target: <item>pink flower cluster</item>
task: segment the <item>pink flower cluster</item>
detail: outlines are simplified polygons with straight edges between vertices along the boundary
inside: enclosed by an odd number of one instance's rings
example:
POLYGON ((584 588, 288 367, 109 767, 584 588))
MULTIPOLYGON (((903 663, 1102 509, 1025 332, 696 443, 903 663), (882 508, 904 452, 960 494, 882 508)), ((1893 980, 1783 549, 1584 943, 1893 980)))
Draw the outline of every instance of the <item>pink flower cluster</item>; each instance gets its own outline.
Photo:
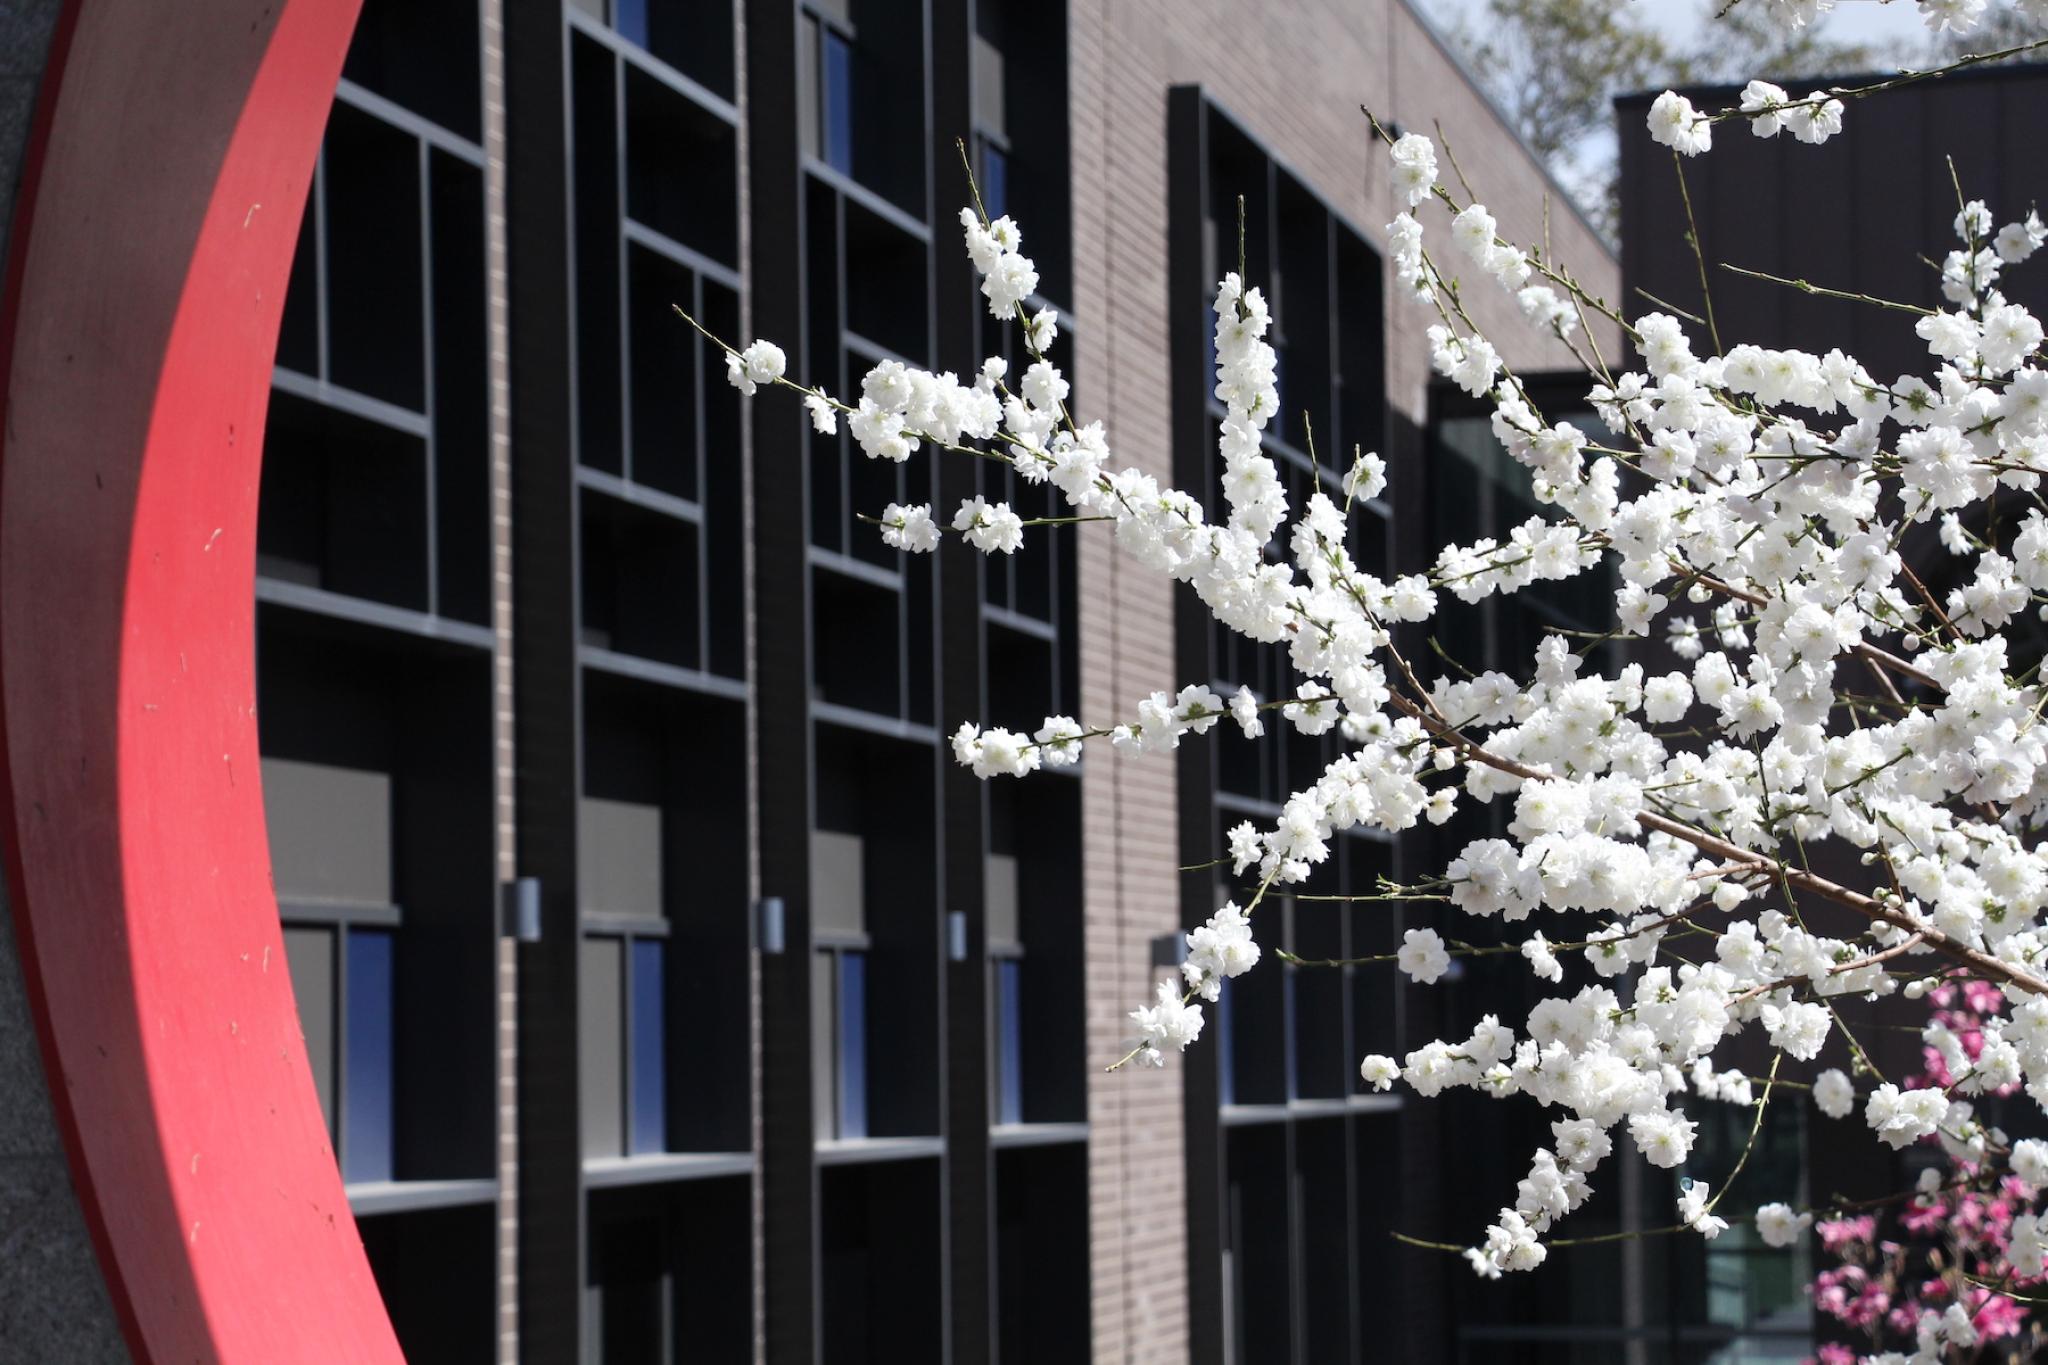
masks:
MULTIPOLYGON (((1956 1038, 1969 1061, 1974 1063, 1981 1054, 1984 1043, 1982 1020, 1984 1015, 1998 1013, 2004 1003, 1998 989, 1986 981, 1971 979, 1960 982, 1949 981, 1929 992, 1927 998, 1933 1005, 1930 1021, 1948 1029, 1956 1038)), ((1906 1088, 1949 1087, 1956 1082, 1941 1051, 1930 1045, 1923 1045, 1924 1074, 1907 1079, 1906 1088)), ((2012 1094, 2018 1086, 2007 1086, 1992 1093, 2003 1095, 2012 1094)))
MULTIPOLYGON (((1883 1209, 1816 1222, 1814 1229, 1824 1255, 1836 1263, 1818 1274, 1809 1289, 1816 1309, 1866 1337, 1868 1353, 1917 1349, 1923 1319, 1960 1305, 1970 1318, 1978 1343, 1937 1358, 1960 1361, 2033 1359, 2044 1343, 2044 1331, 2031 1322, 2029 1305, 1980 1283, 1987 1280, 2028 1299, 2041 1296, 2028 1288, 2048 1281, 2015 1276, 2008 1259, 2014 1216, 2037 1213, 2038 1193, 2024 1182, 1948 1156, 1939 1187, 1883 1209)), ((1928 993, 1932 1021, 1947 1029, 1973 1063, 1983 1048, 1982 1019, 2001 1005, 1997 989, 1979 981, 1949 981, 1928 993)), ((1938 1048, 1923 1048, 1926 1071, 1904 1081, 1906 1089, 1949 1088, 1955 1081, 1938 1048)), ((1817 1348, 1817 1365, 1854 1365, 1863 1356, 1849 1346, 1833 1343, 1817 1348)))

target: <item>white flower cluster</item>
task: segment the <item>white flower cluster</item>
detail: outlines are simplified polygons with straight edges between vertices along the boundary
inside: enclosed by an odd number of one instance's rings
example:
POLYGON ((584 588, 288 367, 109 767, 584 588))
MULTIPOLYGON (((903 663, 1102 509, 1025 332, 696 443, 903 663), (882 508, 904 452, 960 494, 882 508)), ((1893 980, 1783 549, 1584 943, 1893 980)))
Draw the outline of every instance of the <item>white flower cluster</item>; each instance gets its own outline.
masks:
MULTIPOLYGON (((1711 149, 1713 123, 1720 118, 1746 117, 1754 136, 1767 139, 1787 130, 1801 142, 1818 145, 1842 130, 1844 103, 1836 95, 1858 91, 1816 91, 1796 100, 1780 87, 1764 80, 1749 80, 1736 107, 1713 115, 1700 112, 1684 97, 1667 90, 1654 101, 1647 121, 1652 140, 1688 157, 1711 149)), ((1991 0, 1918 0, 1918 11, 1931 33, 1967 36, 1980 31, 1991 0)), ((1759 9, 1789 35, 1805 28, 1819 15, 1835 8, 1836 0, 1756 0, 1759 9)), ((2013 9, 2026 23, 2048 27, 2048 0, 2016 0, 2013 9)))
MULTIPOLYGON (((1229 630, 1282 647, 1295 676, 1280 697, 1221 696, 1202 683, 1145 696, 1131 719, 1093 727, 1056 715, 1032 734, 963 724, 951 739, 956 759, 984 778, 1073 763, 1094 737, 1121 754, 1158 755, 1226 720, 1256 738, 1274 710, 1301 734, 1336 736, 1339 752, 1270 822, 1229 830, 1228 862, 1257 889, 1190 933, 1183 976, 1134 1013, 1137 1059, 1154 1064, 1199 1038, 1205 1001, 1261 958, 1251 921, 1268 891, 1308 879, 1345 829, 1403 831, 1472 803, 1504 806, 1499 835, 1466 843, 1437 884, 1453 913, 1531 925, 1518 947, 1535 978, 1560 985, 1517 1026, 1487 1015, 1466 1038, 1363 1059, 1361 1083, 1431 1096, 1457 1085, 1558 1110, 1554 1136, 1470 1260, 1482 1274, 1533 1267, 1622 1130, 1652 1165, 1681 1168, 1697 1131, 1686 1103, 1768 1104, 1772 1090, 1714 1059, 1728 1038, 1755 1033, 1795 1068, 1820 1060, 1835 1034, 1835 999, 1883 996, 1957 965, 2005 989, 1974 1060, 1937 1025, 1924 1038, 1958 1079, 1948 1091, 1867 1090, 1862 1119, 1888 1144, 1934 1140, 1981 1159, 2006 1150, 1965 1098, 2015 1087, 2048 1104, 2048 866, 2032 834, 2048 815, 2048 695, 2009 651, 2004 628, 2048 599, 2048 515, 1984 517, 2001 493, 2031 502, 2048 467, 2048 378, 2039 323, 1997 291, 1998 270, 2027 258, 2048 234, 2033 214, 1997 230, 1983 205, 1965 207, 1944 279, 1952 309, 1919 320, 1933 375, 1880 381, 1848 355, 1738 345, 1704 356, 1679 318, 1655 312, 1624 325, 1641 364, 1601 374, 1586 396, 1604 431, 1546 419, 1455 305, 1411 208, 1446 199, 1427 138, 1395 142, 1392 269, 1444 323, 1430 333, 1438 368, 1493 405, 1492 427, 1543 511, 1500 538, 1444 547, 1429 572, 1383 581, 1351 560, 1347 504, 1383 491, 1385 462, 1360 454, 1337 502, 1319 489, 1292 508, 1262 437, 1279 401, 1267 301, 1233 274, 1214 300, 1223 517, 1137 468, 1115 466, 1103 426, 1071 417, 1066 379, 1043 356, 1057 319, 1023 312, 1035 279, 1013 223, 962 216, 992 310, 1019 320, 1038 356, 1012 390, 1001 360, 984 363, 972 385, 889 362, 867 376, 857 409, 817 396, 877 458, 963 444, 1061 492, 1077 520, 1101 520, 1134 559, 1185 584, 1229 630), (1544 638, 1525 670, 1421 673, 1398 652, 1393 627, 1432 621, 1446 596, 1469 603, 1605 566, 1612 567, 1617 634, 1663 632, 1684 667, 1653 676, 1633 662, 1601 677, 1566 637, 1544 638), (1906 571, 1901 540, 1947 513, 1939 539, 1960 564, 1944 603, 1906 571), (1856 888, 1810 872, 1806 852, 1827 845, 1871 871, 1856 888), (1810 898, 1860 913, 1862 933, 1819 933, 1799 909, 1810 898), (1671 952, 1672 933, 1711 937, 1711 951, 1671 952)), ((1505 243, 1487 210, 1450 203, 1453 245, 1554 333, 1591 301, 1553 264, 1505 243)), ((949 524, 983 552, 1014 552, 1025 526, 1007 506, 971 498, 949 524)), ((1412 925, 1392 958, 1415 983, 1446 980, 1461 952, 1434 927, 1412 925)), ((1811 142, 1826 134, 1826 107, 1753 86, 1755 112, 1811 142)), ((940 536, 931 507, 891 505, 878 520, 888 544, 928 552, 940 536)), ((1712 123, 1672 95, 1653 117, 1679 151, 1706 149, 1712 123)), ((1858 1108, 1856 1084, 1832 1067, 1811 1080, 1815 1107, 1838 1119, 1858 1108)), ((732 359, 736 384, 783 383, 781 355, 759 342, 732 359)), ((1680 1201, 1680 1222, 1710 1236, 1722 1226, 1702 1185, 1680 1201)), ((1776 1204, 1757 1215, 1766 1240, 1797 1238, 1803 1216, 1776 1204)))
POLYGON ((1844 111, 1842 102, 1823 91, 1814 91, 1801 100, 1794 100, 1780 86, 1761 80, 1751 80, 1741 94, 1739 108, 1750 117, 1750 131, 1758 138, 1773 138, 1780 130, 1789 131, 1800 142, 1817 145, 1841 131, 1844 111))

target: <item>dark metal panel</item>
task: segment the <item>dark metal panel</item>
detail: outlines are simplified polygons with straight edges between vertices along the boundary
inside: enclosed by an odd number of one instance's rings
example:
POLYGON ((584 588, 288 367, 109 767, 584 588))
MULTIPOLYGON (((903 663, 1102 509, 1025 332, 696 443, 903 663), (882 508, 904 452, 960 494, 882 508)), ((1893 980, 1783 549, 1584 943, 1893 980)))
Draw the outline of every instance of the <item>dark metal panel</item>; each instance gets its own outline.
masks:
MULTIPOLYGON (((1208 167, 1207 114, 1204 92, 1197 86, 1176 86, 1168 91, 1169 301, 1174 484, 1204 496, 1214 484, 1210 463, 1209 383, 1203 371, 1210 312, 1205 306, 1212 274, 1203 239, 1208 167)), ((1187 1237, 1188 1329, 1191 1365, 1222 1365, 1225 1349, 1225 1284, 1223 1254, 1226 1236, 1222 1132, 1219 1122, 1219 1048, 1194 1047, 1182 1055, 1187 1237)), ((1176 780, 1178 840, 1183 862, 1206 862, 1214 842, 1215 744, 1186 744, 1178 752, 1176 780)), ((1204 608, 1190 589, 1178 587, 1175 594, 1176 662, 1179 677, 1192 680, 1213 678, 1212 631, 1204 608)), ((1182 923, 1190 928, 1205 921, 1215 908, 1212 877, 1206 871, 1181 876, 1182 923)))
MULTIPOLYGON (((812 802, 807 534, 808 482, 803 412, 792 404, 749 404, 754 569, 755 807, 762 895, 784 903, 787 951, 761 955, 761 1169, 765 1358, 772 1365, 809 1365, 817 1353, 816 1191, 813 1152, 809 851, 812 802)), ((798 10, 795 0, 746 0, 744 16, 748 134, 750 334, 784 338, 793 357, 805 356, 804 218, 796 73, 798 10)))
MULTIPOLYGON (((1961 244, 1953 232, 1958 193, 1948 167, 1952 155, 1964 199, 1984 198, 1999 225, 2023 216, 2030 205, 2048 200, 2048 161, 2037 155, 2038 130, 2048 118, 2048 64, 1986 67, 1849 104, 1843 134, 1816 148, 1785 135, 1756 140, 1740 124, 1722 124, 1713 151, 1685 163, 1695 209, 1715 217, 1705 232, 1710 258, 1816 284, 1926 306, 1941 303, 1937 277, 1919 257, 1940 258, 1961 244)), ((1716 268, 1711 281, 1722 339, 1821 352, 1837 345, 1863 361, 1878 380, 1930 371, 1933 361, 1905 318, 1864 305, 1804 296, 1779 285, 1741 279, 1716 268)), ((1648 308, 1642 289, 1698 312, 1697 267, 1683 238, 1685 216, 1668 150, 1650 143, 1645 123, 1651 92, 1615 102, 1621 149, 1625 310, 1631 317, 1648 308)), ((2048 309, 2048 276, 2018 269, 2000 281, 2008 296, 2038 313, 2048 309)), ((1702 109, 1734 104, 1740 92, 1730 86, 1685 91, 1702 109)), ((1841 82, 1815 77, 1782 82, 1794 94, 1841 82)))
POLYGON ((566 29, 559 0, 515 0, 504 14, 509 278, 513 508, 517 857, 519 874, 540 879, 542 937, 518 948, 519 1325, 522 1359, 532 1365, 575 1362, 580 1354, 584 1236, 579 1109, 576 799, 580 789, 575 564, 577 502, 571 435, 569 164, 565 115, 566 29))
MULTIPOLYGON (((994 1356, 993 1239, 993 1157, 989 1144, 988 962, 986 957, 985 868, 988 847, 984 784, 941 747, 936 756, 940 768, 941 912, 965 916, 965 953, 946 962, 943 1007, 946 1026, 943 1047, 949 1333, 952 1365, 983 1365, 994 1356)), ((929 7, 930 217, 941 226, 949 220, 948 206, 967 199, 956 141, 973 128, 975 0, 933 0, 929 7)), ((955 537, 948 537, 938 556, 938 724, 942 732, 983 714, 982 554, 955 537)), ((970 260, 947 233, 932 252, 934 347, 942 365, 965 365, 975 353, 983 304, 970 260)), ((939 513, 975 494, 977 470, 971 460, 935 452, 939 513)))

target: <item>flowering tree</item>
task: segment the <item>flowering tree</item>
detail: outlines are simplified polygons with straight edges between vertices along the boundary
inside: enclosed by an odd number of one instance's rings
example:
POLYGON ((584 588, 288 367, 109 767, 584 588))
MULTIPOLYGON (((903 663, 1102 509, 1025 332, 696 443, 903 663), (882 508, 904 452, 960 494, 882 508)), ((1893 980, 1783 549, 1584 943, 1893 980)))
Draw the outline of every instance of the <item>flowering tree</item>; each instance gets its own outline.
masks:
MULTIPOLYGON (((2006 1154, 2005 1170, 1965 1137, 1937 1132, 1943 1164, 1925 1166, 1913 1190, 1836 1212, 1814 1226, 1823 1250, 1836 1264, 1820 1273, 1811 1287, 1814 1305, 1872 1346, 1919 1346, 1922 1323, 1932 1315, 1943 1320, 1939 1337, 1958 1351, 1981 1345, 1997 1359, 2033 1359, 2048 1340, 2048 1333, 2027 1319, 2033 1296, 1997 1292, 2016 1283, 2030 1286, 2040 1278, 2018 1268, 2039 1263, 2041 1232, 2037 1193, 2048 1178, 2041 1142, 2023 1139, 2006 1154)), ((1987 982, 1959 974, 1942 980, 1925 994, 1933 1010, 1924 1032, 1923 1069, 1901 1082, 1909 1090, 1950 1091, 1984 1054, 1986 1019, 2002 1013, 2003 995, 1987 982)), ((1822 1346, 1820 1365, 1850 1365, 1857 1357, 1847 1346, 1822 1346)), ((2019 1089, 2015 1080, 1992 1092, 2001 1096, 2019 1089)))
MULTIPOLYGON (((1225 856, 1246 891, 1189 934, 1183 975, 1134 1012, 1135 1046, 1116 1064, 1158 1064, 1196 1041, 1224 982, 1257 966, 1256 911, 1274 889, 1307 879, 1341 829, 1444 823, 1464 802, 1506 806, 1504 836, 1473 840, 1436 877, 1384 889, 1388 898, 1446 900, 1463 914, 1529 928, 1518 949, 1536 978, 1561 984, 1570 957, 1601 983, 1542 999, 1520 1022, 1484 1017, 1468 1035, 1360 1062, 1370 1086, 1525 1096, 1559 1116, 1494 1223, 1462 1255, 1485 1277, 1539 1266, 1623 1132, 1645 1161, 1669 1169, 1686 1162, 1697 1127, 1688 1103, 1753 1107, 1752 1147, 1772 1098, 1797 1088, 1831 1119, 1856 1112, 1889 1148, 1938 1141, 1953 1157, 1948 1177, 1894 1200, 1919 1219, 1998 1221, 1996 1245, 1971 1234, 1967 1292, 1897 1297, 1917 1360, 1969 1351, 1989 1328, 1969 1296, 2015 1306, 2044 1271, 2048 1143, 2013 1139, 1975 1114, 1977 1097, 2017 1090, 2048 1101, 2048 864, 2036 833, 2048 803, 2048 695, 2009 647, 2008 626, 2048 597, 2048 380, 2040 322, 1999 294, 1998 277, 2048 240, 2038 214, 1998 223, 1982 202, 1961 203, 1938 311, 1898 304, 1934 357, 1930 377, 1878 378, 1849 356, 1722 344, 1711 310, 1693 331, 1665 312, 1629 319, 1581 286, 1565 264, 1503 240, 1489 211, 1440 184, 1434 144, 1372 124, 1388 147, 1399 216, 1386 228, 1394 280, 1432 323, 1434 368, 1493 409, 1492 428, 1546 510, 1499 539, 1443 547, 1430 569, 1383 582, 1345 550, 1351 503, 1379 495, 1387 473, 1378 455, 1354 451, 1339 501, 1319 490, 1294 509, 1260 443, 1278 402, 1266 303, 1253 283, 1228 274, 1214 299, 1223 507, 1114 462, 1105 428, 1069 412, 1067 380, 1046 359, 1058 319, 1025 308, 1038 280, 1013 221, 964 208, 960 221, 992 315, 1019 320, 1032 363, 1018 376, 992 358, 969 381, 885 361, 851 401, 789 379, 785 353, 766 340, 726 352, 733 384, 795 390, 821 433, 843 421, 868 457, 902 462, 921 446, 999 462, 1064 494, 1073 515, 1032 521, 976 496, 949 513, 892 503, 870 519, 892 547, 930 553, 948 527, 982 552, 1012 554, 1035 527, 1098 522, 1139 562, 1188 585, 1223 626, 1286 650, 1299 680, 1293 696, 1219 695, 1200 683, 1143 698, 1125 719, 1050 717, 1030 734, 960 725, 953 754, 984 778, 1070 764, 1094 741, 1124 752, 1161 752, 1214 730, 1340 732, 1347 747, 1268 827, 1236 826, 1225 856), (1604 566, 1616 574, 1615 638, 1661 637, 1685 668, 1587 673, 1592 646, 1545 638, 1525 674, 1432 672, 1401 650, 1402 628, 1431 620, 1445 594, 1468 604, 1604 566), (1491 279, 1585 364, 1601 434, 1547 419, 1465 308, 1458 272, 1491 279), (1917 1088, 1885 1079, 1851 1035, 1855 1069, 1794 1079, 1842 1026, 1838 1004, 1902 991, 1967 1007, 1969 1028, 1937 1012, 1926 1033, 1941 1062, 1917 1088), (1966 578, 1942 600, 1900 553, 1911 529, 1935 521, 1966 578), (1739 1035, 1759 1035, 1773 1056, 1763 1077, 1716 1066, 1717 1052, 1739 1035), (1636 369, 1602 353, 1588 315, 1612 321, 1641 359, 1636 369), (1824 902, 1856 917, 1859 932, 1825 934, 1808 915, 1824 902), (1432 204, 1443 206, 1450 250, 1430 246, 1432 204)), ((1680 157, 1704 154, 1724 124, 1819 144, 1839 130, 1849 101, 1936 73, 1903 73, 1889 82, 1801 97, 1752 81, 1735 108, 1704 111, 1667 92, 1650 112, 1651 134, 1680 157)), ((1435 983, 1463 948, 1421 927, 1408 931, 1396 962, 1416 982, 1435 983)), ((1721 1191, 1688 1182, 1673 1227, 1717 1237, 1721 1191)), ((1788 1246, 1815 1216, 1774 1201, 1753 1215, 1765 1243, 1788 1246)), ((1968 28, 1986 0, 1921 0, 1933 27, 1968 28)), ((1826 0, 1751 0, 1795 28, 1826 0)), ((1875 1273, 1863 1264, 1821 1285, 1830 1310, 1875 1273)), ((1870 1241, 1861 1224, 1825 1219, 1830 1246, 1870 1241)))

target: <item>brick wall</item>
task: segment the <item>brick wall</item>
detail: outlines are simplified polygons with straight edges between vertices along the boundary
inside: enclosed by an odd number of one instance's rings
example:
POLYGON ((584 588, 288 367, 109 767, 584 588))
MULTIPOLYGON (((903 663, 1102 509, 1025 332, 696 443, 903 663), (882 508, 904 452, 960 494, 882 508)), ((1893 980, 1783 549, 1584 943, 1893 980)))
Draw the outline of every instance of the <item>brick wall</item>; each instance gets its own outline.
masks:
MULTIPOLYGON (((1075 230, 1076 388, 1086 414, 1104 418, 1119 458, 1167 478, 1171 465, 1167 355, 1166 99, 1169 86, 1197 82, 1378 246, 1394 213, 1385 165, 1358 106, 1428 133, 1438 121, 1475 189, 1514 241, 1543 242, 1546 214, 1553 252, 1599 295, 1616 296, 1618 266, 1401 0, 1297 0, 1280 7, 1234 0, 1071 0, 1070 33, 1075 230)), ((1164 1071, 1094 1074, 1089 1095, 1094 1357, 1099 1362, 1169 1362, 1187 1359, 1180 1073, 1172 1063, 1164 1071)), ((1130 1045, 1127 1014, 1151 989, 1150 940, 1178 928, 1173 764, 1165 758, 1117 758, 1092 756, 1084 782, 1088 1025, 1091 1056, 1108 1062, 1130 1045)), ((1143 692, 1174 684, 1171 585, 1120 556, 1105 535, 1080 539, 1082 699, 1088 723, 1125 716, 1143 692)), ((1429 358, 1422 330, 1435 318, 1387 291, 1388 401, 1414 424, 1423 422, 1429 358)), ((1571 355, 1523 325, 1506 295, 1484 282, 1469 292, 1468 307, 1518 370, 1570 367, 1571 355)), ((1425 223, 1441 228, 1444 211, 1430 206, 1425 223)), ((1609 358, 1616 354, 1611 330, 1598 338, 1609 358)))

